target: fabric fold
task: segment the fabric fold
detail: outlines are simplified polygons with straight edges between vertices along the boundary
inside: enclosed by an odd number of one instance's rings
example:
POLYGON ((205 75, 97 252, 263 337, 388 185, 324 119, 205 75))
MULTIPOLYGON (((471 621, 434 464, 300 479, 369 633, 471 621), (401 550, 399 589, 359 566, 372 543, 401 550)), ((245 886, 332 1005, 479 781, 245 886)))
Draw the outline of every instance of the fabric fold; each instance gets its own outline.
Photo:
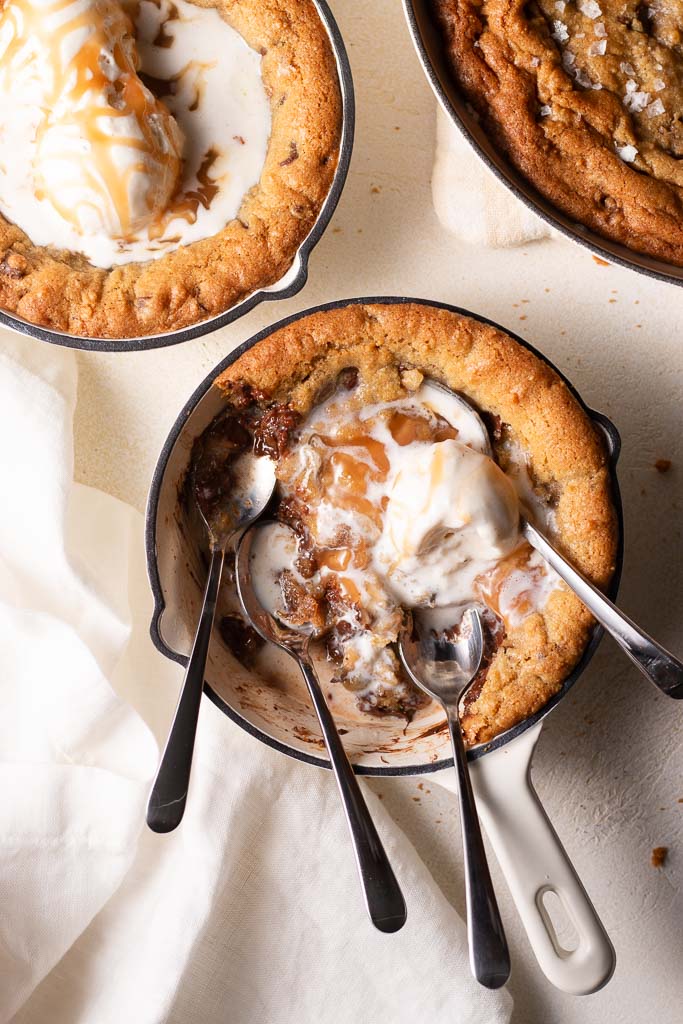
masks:
POLYGON ((175 833, 158 836, 144 828, 144 804, 172 715, 183 670, 154 651, 147 631, 153 604, 146 581, 142 517, 120 501, 73 483, 72 416, 77 392, 74 353, 11 336, 0 358, 0 448, 10 483, 0 515, 0 647, 3 651, 0 734, 0 1024, 225 1024, 272 1024, 319 1020, 344 1024, 378 1020, 506 1024, 512 1008, 508 993, 480 989, 469 973, 465 927, 413 849, 370 791, 368 801, 408 900, 409 920, 403 931, 390 937, 375 931, 366 917, 342 809, 331 774, 282 756, 243 732, 207 700, 203 700, 185 820, 175 833))
POLYGON ((432 198, 435 211, 440 222, 446 230, 468 244, 496 248, 516 247, 535 240, 557 236, 555 231, 502 184, 480 158, 468 141, 441 108, 437 106, 436 144, 432 177, 432 198))

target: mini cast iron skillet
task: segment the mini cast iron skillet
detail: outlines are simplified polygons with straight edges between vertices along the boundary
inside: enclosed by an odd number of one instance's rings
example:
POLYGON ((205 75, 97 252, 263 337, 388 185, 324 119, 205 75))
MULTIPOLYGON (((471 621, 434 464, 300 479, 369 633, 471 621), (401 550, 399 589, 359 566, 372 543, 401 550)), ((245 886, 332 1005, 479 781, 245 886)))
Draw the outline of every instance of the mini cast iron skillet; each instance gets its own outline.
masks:
MULTIPOLYGON (((587 994, 608 982, 614 968, 614 951, 595 911, 538 800, 528 773, 543 719, 560 703, 586 668, 603 634, 595 625, 583 657, 560 690, 540 711, 490 742, 468 751, 480 814, 540 964, 547 977, 563 991, 587 994), (555 894, 578 936, 574 950, 562 949, 546 903, 546 895, 555 894)), ((202 594, 205 564, 183 487, 194 442, 225 404, 225 398, 213 382, 244 352, 281 327, 317 312, 357 304, 395 304, 416 303, 456 312, 498 328, 492 321, 447 304, 400 297, 369 297, 327 303, 283 319, 242 344, 213 369, 182 409, 163 447, 153 476, 146 516, 146 547, 149 575, 155 604, 151 627, 152 640, 163 655, 185 666, 202 594)), ((277 691, 236 661, 223 642, 214 642, 206 672, 205 693, 227 716, 260 741, 307 764, 329 769, 316 720, 302 685, 278 676, 277 691)), ((358 774, 381 776, 420 775, 452 767, 443 717, 437 707, 419 712, 408 725, 397 719, 377 719, 336 703, 331 704, 347 750, 358 774)), ((610 458, 613 498, 617 513, 619 537, 615 574, 607 594, 615 599, 621 570, 623 519, 615 467, 620 447, 619 433, 606 417, 587 408, 571 384, 545 357, 520 338, 505 331, 556 371, 604 436, 610 458)))
POLYGON ((0 325, 40 340, 72 348, 104 352, 135 352, 178 344, 213 332, 235 321, 264 301, 290 298, 299 292, 307 282, 309 257, 330 222, 343 190, 352 153, 355 123, 355 102, 352 75, 344 41, 326 0, 313 0, 321 21, 327 32, 335 59, 342 102, 342 122, 338 164, 329 192, 309 233, 296 252, 292 265, 281 280, 248 296, 236 305, 213 317, 176 331, 133 338, 114 339, 90 338, 49 329, 34 324, 0 308, 0 325))
POLYGON ((683 285, 683 268, 634 251, 602 236, 563 213, 538 192, 489 140, 453 78, 443 46, 442 35, 432 16, 431 0, 403 0, 404 11, 418 57, 429 83, 446 114, 486 165, 507 188, 530 209, 553 227, 601 258, 658 279, 679 285, 683 285))

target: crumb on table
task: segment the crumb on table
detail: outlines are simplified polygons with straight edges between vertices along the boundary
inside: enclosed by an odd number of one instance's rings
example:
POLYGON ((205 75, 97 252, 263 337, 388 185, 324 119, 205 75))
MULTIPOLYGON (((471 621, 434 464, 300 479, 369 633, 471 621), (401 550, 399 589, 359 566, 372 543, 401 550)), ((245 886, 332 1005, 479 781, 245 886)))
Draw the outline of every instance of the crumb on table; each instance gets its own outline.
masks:
POLYGON ((659 868, 663 867, 668 855, 668 847, 664 846, 659 846, 652 849, 651 858, 652 867, 659 868))

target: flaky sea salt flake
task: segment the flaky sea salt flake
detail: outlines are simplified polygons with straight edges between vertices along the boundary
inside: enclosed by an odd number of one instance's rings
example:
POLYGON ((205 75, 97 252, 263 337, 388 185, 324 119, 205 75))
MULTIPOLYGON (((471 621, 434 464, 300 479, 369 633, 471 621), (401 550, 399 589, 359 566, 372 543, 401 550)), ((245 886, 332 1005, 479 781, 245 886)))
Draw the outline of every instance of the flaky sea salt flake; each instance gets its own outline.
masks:
POLYGON ((634 146, 630 145, 620 146, 615 143, 615 149, 617 154, 624 162, 631 163, 633 162, 638 154, 638 150, 634 146))
POLYGON ((589 56, 603 56, 606 52, 607 42, 604 38, 589 45, 587 52, 589 56))
POLYGON ((574 79, 579 85, 586 89, 593 89, 593 84, 592 80, 589 76, 583 69, 575 68, 574 73, 574 79))
POLYGON ((536 67, 540 66, 541 62, 540 58, 536 56, 532 56, 530 62, 532 67, 536 67))
POLYGON ((566 25, 561 20, 553 20, 553 27, 552 38, 561 43, 567 42, 569 38, 569 33, 566 25))
POLYGON ((636 71, 630 63, 624 62, 620 62, 620 70, 625 74, 630 76, 635 77, 636 71))
POLYGON ((557 11, 561 13, 565 11, 566 5, 565 0, 556 0, 554 6, 557 11))
POLYGON ((545 117, 549 116, 552 111, 551 105, 543 105, 539 111, 540 116, 545 117))
POLYGON ((601 16, 602 11, 596 0, 579 0, 577 5, 579 10, 585 15, 591 19, 596 19, 601 16))
POLYGON ((653 83, 653 89, 655 92, 659 92, 666 88, 666 82, 661 79, 655 79, 653 83))
POLYGON ((562 64, 567 70, 573 67, 575 63, 576 58, 574 53, 569 50, 565 50, 562 54, 562 64))
POLYGON ((632 113, 638 113, 643 111, 647 106, 650 100, 650 93, 642 91, 631 91, 626 94, 623 99, 624 106, 632 113))
POLYGON ((657 99, 649 104, 646 111, 649 117, 653 117, 658 116, 665 113, 665 109, 664 105, 660 99, 657 99))
POLYGON ((604 22, 597 22, 594 26, 594 33, 596 37, 601 38, 607 38, 607 33, 606 28, 604 22))

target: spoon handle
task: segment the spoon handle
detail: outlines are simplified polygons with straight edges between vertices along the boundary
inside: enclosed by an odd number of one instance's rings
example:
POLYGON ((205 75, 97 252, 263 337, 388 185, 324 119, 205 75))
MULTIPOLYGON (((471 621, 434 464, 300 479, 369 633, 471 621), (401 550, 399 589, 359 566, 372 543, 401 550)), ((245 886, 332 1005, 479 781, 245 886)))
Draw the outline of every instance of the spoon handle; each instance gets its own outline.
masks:
POLYGON ((478 982, 488 988, 495 989, 504 985, 510 974, 510 956, 489 870, 474 796, 470 779, 465 746, 461 731, 457 707, 447 706, 446 711, 453 749, 460 804, 461 829, 463 845, 467 907, 467 924, 471 970, 478 982))
POLYGON ((523 520, 522 530, 529 543, 538 550, 557 573, 572 589, 597 620, 616 641, 646 677, 668 696, 679 699, 683 698, 683 664, 648 635, 623 613, 584 576, 565 559, 544 534, 528 521, 523 520))
POLYGON ((325 700, 313 666, 307 658, 299 656, 299 664, 316 711, 337 783, 352 839, 359 873, 370 918, 377 929, 388 933, 397 931, 404 925, 407 915, 405 901, 363 797, 357 779, 346 754, 332 715, 325 700))
POLYGON ((170 832, 179 825, 184 813, 189 783, 194 745, 208 653, 213 626, 218 592, 224 563, 225 550, 221 548, 212 552, 202 609, 173 722, 149 799, 147 811, 147 824, 152 831, 160 833, 170 832))

